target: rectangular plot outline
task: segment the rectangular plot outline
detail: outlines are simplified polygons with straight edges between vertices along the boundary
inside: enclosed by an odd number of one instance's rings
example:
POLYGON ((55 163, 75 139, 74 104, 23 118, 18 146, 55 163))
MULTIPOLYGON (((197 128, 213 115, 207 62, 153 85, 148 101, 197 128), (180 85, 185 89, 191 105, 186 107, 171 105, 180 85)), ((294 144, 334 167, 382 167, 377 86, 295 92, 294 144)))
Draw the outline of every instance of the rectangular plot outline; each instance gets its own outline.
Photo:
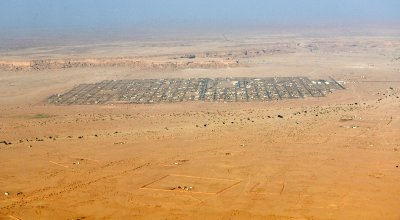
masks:
POLYGON ((262 183, 258 182, 252 186, 250 190, 249 189, 249 193, 251 193, 257 195, 280 195, 284 192, 286 185, 285 181, 283 181, 281 182, 277 182, 277 184, 279 183, 283 186, 281 186, 281 190, 280 191, 275 193, 276 192, 259 192, 255 191, 256 188, 261 185, 261 184, 262 183))
POLYGON ((176 174, 168 174, 151 182, 144 185, 139 188, 140 189, 150 190, 159 191, 170 192, 187 193, 198 194, 215 195, 219 194, 241 183, 243 181, 241 180, 228 179, 218 178, 203 177, 197 176, 184 175, 176 174), (229 181, 234 183, 228 185, 227 187, 223 188, 216 192, 204 192, 200 191, 196 192, 184 191, 177 191, 165 189, 158 188, 154 188, 148 187, 151 185, 168 177, 170 176, 175 177, 183 177, 197 179, 211 180, 224 181, 229 181))

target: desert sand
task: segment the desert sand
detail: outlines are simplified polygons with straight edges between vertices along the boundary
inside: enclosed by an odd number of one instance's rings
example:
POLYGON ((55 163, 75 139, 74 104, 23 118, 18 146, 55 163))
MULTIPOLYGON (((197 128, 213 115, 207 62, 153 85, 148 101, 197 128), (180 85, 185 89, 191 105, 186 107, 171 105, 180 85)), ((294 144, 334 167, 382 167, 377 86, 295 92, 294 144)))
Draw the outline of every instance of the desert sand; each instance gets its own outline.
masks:
POLYGON ((272 219, 276 220, 303 219, 400 219, 400 42, 398 34, 381 32, 373 35, 362 33, 347 34, 339 33, 314 36, 257 34, 224 38, 117 42, 98 44, 28 47, 0 51, 0 219, 272 219), (324 97, 262 102, 215 103, 195 101, 189 102, 152 104, 56 105, 47 103, 47 98, 54 94, 66 92, 78 84, 99 82, 103 80, 220 77, 269 77, 302 76, 313 78, 324 78, 332 76, 347 88, 324 97), (189 59, 189 54, 195 54, 197 58, 189 59))

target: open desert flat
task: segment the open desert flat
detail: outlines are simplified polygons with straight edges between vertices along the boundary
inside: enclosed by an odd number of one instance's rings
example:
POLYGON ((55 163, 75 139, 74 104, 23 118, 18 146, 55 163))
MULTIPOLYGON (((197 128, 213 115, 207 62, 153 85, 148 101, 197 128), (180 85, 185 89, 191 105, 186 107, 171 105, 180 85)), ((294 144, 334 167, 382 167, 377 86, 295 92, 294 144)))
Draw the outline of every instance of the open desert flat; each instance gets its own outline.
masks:
POLYGON ((248 219, 291 220, 370 219, 400 220, 400 31, 392 26, 346 28, 241 28, 229 30, 149 32, 142 35, 121 31, 111 36, 102 31, 84 32, 64 36, 40 34, 21 38, 21 32, 6 33, 0 43, 0 220, 32 219, 248 219))

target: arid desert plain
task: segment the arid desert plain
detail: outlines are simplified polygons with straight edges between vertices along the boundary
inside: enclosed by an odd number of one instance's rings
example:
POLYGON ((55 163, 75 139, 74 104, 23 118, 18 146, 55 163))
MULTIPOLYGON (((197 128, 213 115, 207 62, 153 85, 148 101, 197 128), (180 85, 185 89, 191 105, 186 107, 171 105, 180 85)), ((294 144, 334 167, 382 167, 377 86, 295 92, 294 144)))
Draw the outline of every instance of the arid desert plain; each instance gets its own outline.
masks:
POLYGON ((0 54, 0 219, 217 219, 267 219, 280 220, 375 219, 400 220, 400 35, 398 31, 354 32, 349 31, 317 34, 278 34, 258 33, 243 35, 221 35, 180 38, 112 41, 30 46, 2 46, 0 54))

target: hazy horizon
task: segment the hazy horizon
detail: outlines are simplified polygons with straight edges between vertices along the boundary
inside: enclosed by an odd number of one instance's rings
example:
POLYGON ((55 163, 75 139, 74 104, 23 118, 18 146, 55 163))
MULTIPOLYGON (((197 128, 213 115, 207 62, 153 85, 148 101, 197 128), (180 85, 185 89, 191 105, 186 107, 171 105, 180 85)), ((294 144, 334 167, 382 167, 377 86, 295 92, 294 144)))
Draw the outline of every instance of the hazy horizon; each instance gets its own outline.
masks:
POLYGON ((376 35, 383 33, 386 28, 399 34, 396 30, 400 29, 400 1, 390 0, 376 1, 346 0, 330 1, 300 0, 296 1, 284 0, 220 0, 215 2, 210 0, 195 1, 172 0, 167 2, 159 0, 138 1, 118 0, 113 1, 103 0, 87 0, 83 1, 75 0, 64 1, 58 0, 15 0, 11 1, 0 1, 0 49, 17 48, 50 45, 63 45, 81 43, 91 43, 155 39, 160 40, 194 38, 200 39, 205 36, 214 38, 223 36, 235 37, 257 33, 258 36, 279 34, 288 35, 300 35, 305 33, 309 36, 318 36, 321 32, 347 35, 361 32, 376 35))
POLYGON ((61 30, 75 28, 101 29, 114 28, 140 29, 165 28, 177 29, 182 28, 206 28, 258 26, 321 26, 328 25, 337 26, 395 24, 400 23, 400 1, 392 0, 369 0, 365 1, 359 0, 343 0, 329 1, 301 0, 297 1, 285 0, 225 0, 213 1, 209 0, 195 1, 172 0, 168 1, 155 0, 141 1, 117 0, 112 1, 104 0, 88 0, 84 1, 76 0, 63 1, 59 0, 38 0, 34 1, 26 0, 0 1, 0 27, 2 31, 15 30, 56 29, 61 30))

